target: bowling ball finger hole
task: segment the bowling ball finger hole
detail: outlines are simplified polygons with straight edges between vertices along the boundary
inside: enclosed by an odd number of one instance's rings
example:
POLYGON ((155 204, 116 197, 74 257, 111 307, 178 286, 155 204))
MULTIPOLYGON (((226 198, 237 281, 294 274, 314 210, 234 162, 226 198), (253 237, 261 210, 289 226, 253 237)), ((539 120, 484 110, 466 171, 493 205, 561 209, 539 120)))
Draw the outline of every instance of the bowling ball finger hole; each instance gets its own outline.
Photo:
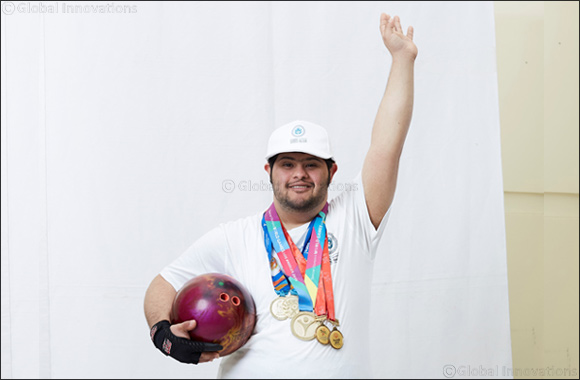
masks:
POLYGON ((241 302, 239 298, 237 296, 233 296, 232 298, 232 302, 235 306, 239 306, 241 302))
POLYGON ((220 296, 220 300, 224 302, 227 302, 229 299, 229 295, 225 293, 221 293, 220 296))

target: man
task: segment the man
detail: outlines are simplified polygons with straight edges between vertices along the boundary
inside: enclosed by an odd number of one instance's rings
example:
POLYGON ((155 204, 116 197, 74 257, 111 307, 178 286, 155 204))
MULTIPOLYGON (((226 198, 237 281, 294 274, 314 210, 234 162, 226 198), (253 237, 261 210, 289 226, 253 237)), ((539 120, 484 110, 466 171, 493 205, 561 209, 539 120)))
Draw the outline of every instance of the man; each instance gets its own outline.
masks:
POLYGON ((242 283, 251 293, 256 305, 257 321, 254 332, 248 342, 237 351, 224 357, 220 364, 218 377, 263 378, 370 377, 369 317, 372 266, 379 241, 384 230, 395 191, 399 161, 411 119, 413 105, 414 63, 417 53, 411 26, 404 35, 398 16, 392 17, 383 13, 380 18, 380 29, 383 40, 392 57, 392 64, 385 92, 379 107, 373 127, 370 146, 361 171, 346 191, 328 202, 328 186, 337 170, 326 131, 316 124, 304 121, 291 122, 275 130, 269 139, 266 169, 270 177, 274 192, 273 204, 266 210, 249 217, 221 225, 203 236, 153 280, 145 295, 145 313, 154 344, 165 354, 187 363, 209 362, 219 357, 220 345, 190 341, 187 332, 196 328, 196 320, 170 325, 170 308, 177 291, 189 279, 202 273, 217 272, 230 275, 242 283))

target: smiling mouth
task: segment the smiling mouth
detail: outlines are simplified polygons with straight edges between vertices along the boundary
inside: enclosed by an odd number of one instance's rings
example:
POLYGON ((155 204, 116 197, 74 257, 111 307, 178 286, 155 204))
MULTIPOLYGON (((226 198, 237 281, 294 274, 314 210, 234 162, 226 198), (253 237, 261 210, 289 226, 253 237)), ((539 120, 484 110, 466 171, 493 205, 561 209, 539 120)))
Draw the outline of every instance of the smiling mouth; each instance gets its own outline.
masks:
POLYGON ((307 190, 311 188, 313 186, 302 184, 298 185, 292 185, 287 187, 293 190, 298 191, 298 192, 307 190))

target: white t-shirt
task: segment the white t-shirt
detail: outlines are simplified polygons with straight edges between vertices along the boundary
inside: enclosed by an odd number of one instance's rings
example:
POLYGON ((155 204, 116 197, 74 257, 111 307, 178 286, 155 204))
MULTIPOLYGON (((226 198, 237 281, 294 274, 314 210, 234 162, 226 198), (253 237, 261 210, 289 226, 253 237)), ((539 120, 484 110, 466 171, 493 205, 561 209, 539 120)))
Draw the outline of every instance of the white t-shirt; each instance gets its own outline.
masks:
MULTIPOLYGON (((273 287, 268 256, 264 244, 264 234, 261 222, 264 210, 255 215, 220 225, 200 238, 177 259, 161 271, 161 275, 178 290, 189 280, 197 275, 212 272, 227 274, 241 282, 252 295, 256 306, 257 320, 254 332, 246 344, 235 352, 221 359, 218 378, 372 378, 370 365, 370 309, 372 268, 379 240, 383 233, 390 211, 386 214, 377 230, 372 225, 366 205, 360 172, 351 183, 345 186, 346 190, 331 200, 326 220, 335 304, 335 314, 340 323, 339 329, 344 337, 344 345, 339 351, 328 345, 323 345, 316 340, 304 341, 297 338, 291 332, 290 319, 279 321, 270 314, 270 304, 277 296, 273 287)), ((302 245, 308 223, 287 232, 297 244, 302 245)))

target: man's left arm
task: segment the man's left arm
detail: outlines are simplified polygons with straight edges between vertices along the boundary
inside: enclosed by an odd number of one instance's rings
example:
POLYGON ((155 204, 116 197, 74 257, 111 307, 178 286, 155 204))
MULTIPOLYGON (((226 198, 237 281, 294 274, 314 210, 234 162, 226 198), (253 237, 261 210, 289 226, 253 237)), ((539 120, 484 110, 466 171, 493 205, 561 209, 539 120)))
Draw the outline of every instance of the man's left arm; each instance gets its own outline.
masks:
POLYGON ((392 18, 383 13, 380 20, 380 29, 383 40, 392 57, 392 64, 384 95, 379 106, 372 130, 370 147, 365 159, 362 170, 362 179, 368 211, 373 224, 376 229, 391 205, 395 192, 400 157, 412 117, 414 88, 414 62, 418 51, 413 41, 413 28, 409 27, 406 36, 402 30, 398 15, 392 18))

